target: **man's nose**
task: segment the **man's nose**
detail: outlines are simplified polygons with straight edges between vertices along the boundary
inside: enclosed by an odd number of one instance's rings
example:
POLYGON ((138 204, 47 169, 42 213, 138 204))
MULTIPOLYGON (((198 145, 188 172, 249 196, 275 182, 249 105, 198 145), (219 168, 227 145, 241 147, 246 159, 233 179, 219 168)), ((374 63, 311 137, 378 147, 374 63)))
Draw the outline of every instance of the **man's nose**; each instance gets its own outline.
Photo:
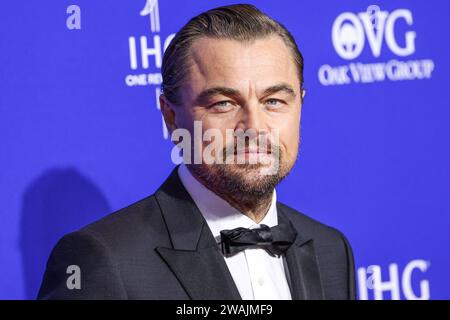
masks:
POLYGON ((239 122, 237 125, 237 129, 242 129, 245 131, 249 129, 257 130, 265 129, 266 124, 265 123, 263 111, 260 105, 256 103, 251 103, 253 104, 249 105, 242 109, 240 116, 239 122))

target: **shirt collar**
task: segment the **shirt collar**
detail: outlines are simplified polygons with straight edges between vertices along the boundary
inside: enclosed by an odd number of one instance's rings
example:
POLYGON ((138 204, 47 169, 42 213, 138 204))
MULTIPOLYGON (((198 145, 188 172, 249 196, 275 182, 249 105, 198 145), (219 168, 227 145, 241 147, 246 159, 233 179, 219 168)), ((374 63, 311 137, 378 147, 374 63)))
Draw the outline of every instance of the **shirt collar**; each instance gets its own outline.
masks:
POLYGON ((220 231, 226 229, 233 229, 238 227, 251 228, 259 227, 259 224, 264 224, 272 227, 278 224, 278 219, 276 205, 276 191, 274 190, 271 204, 266 215, 260 223, 258 224, 250 218, 232 206, 226 201, 207 188, 194 177, 183 163, 178 167, 178 174, 182 183, 192 198, 205 219, 215 238, 220 237, 220 231))

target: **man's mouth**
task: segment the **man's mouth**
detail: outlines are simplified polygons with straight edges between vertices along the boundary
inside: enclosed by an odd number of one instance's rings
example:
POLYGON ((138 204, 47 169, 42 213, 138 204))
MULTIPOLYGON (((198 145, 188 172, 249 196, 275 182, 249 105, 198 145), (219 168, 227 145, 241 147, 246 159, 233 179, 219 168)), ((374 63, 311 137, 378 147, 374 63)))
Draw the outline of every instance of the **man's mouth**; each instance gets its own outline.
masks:
POLYGON ((250 147, 242 150, 241 152, 235 151, 235 155, 240 154, 271 154, 271 150, 266 148, 250 147))

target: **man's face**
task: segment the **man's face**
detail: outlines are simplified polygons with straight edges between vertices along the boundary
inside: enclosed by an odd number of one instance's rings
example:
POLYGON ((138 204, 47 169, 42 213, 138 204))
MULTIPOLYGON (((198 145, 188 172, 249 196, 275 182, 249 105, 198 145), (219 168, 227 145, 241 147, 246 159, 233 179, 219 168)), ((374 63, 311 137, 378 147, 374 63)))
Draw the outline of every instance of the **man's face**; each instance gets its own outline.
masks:
MULTIPOLYGON (((236 187, 242 191, 259 193, 274 187, 291 169, 298 154, 302 95, 297 67, 289 50, 281 38, 275 35, 248 43, 226 39, 199 38, 193 44, 190 51, 190 69, 180 92, 183 104, 172 108, 175 115, 173 128, 184 128, 189 130, 193 137, 193 121, 201 121, 203 132, 212 128, 220 130, 224 139, 224 149, 235 146, 235 140, 226 140, 226 130, 250 129, 259 132, 278 131, 279 173, 269 178, 262 163, 254 164, 230 164, 192 165, 192 170, 208 180, 226 179, 229 183, 221 187, 236 187)), ((211 141, 202 141, 203 147, 207 146, 211 141)))

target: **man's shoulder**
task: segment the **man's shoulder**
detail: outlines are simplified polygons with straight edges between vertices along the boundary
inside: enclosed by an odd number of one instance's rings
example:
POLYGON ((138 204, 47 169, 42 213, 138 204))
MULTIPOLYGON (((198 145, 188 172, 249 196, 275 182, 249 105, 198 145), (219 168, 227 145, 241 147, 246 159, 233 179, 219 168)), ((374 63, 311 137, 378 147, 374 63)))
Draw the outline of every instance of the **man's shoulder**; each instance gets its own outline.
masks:
POLYGON ((118 243, 118 240, 124 240, 123 243, 129 243, 126 239, 133 239, 139 236, 158 239, 162 237, 167 239, 167 229, 162 216, 161 205, 159 199, 164 196, 168 195, 169 199, 169 203, 177 198, 170 193, 179 192, 183 188, 179 180, 176 167, 158 189, 152 194, 114 212, 90 224, 75 232, 96 235, 100 238, 109 239, 113 242, 118 243))
POLYGON ((160 209, 154 194, 153 194, 109 214, 104 217, 85 226, 65 236, 75 238, 82 236, 92 238, 101 243, 106 247, 121 251, 127 251, 131 244, 139 247, 144 243, 158 243, 167 238, 166 229, 161 214, 160 209))
POLYGON ((39 295, 41 299, 51 298, 74 299, 95 299, 99 298, 118 299, 126 298, 125 280, 133 281, 135 275, 139 275, 139 266, 156 269, 155 264, 159 261, 153 257, 157 254, 148 247, 166 246, 170 244, 155 197, 151 195, 126 207, 116 211, 76 231, 64 235, 56 244, 49 258, 46 271, 39 295), (86 278, 83 291, 67 291, 65 285, 66 269, 72 265, 78 266, 85 274, 96 276, 86 278))
POLYGON ((158 213, 159 209, 154 194, 148 196, 111 213, 110 213, 104 217, 85 226, 82 230, 88 231, 89 230, 96 230, 98 231, 105 228, 114 228, 125 225, 138 223, 139 224, 145 223, 152 218, 152 214, 158 213))
POLYGON ((318 260, 319 266, 324 287, 331 292, 341 292, 344 287, 347 293, 346 296, 336 295, 338 296, 327 295, 328 300, 333 298, 340 299, 356 299, 355 280, 355 267, 352 249, 347 239, 343 233, 337 229, 329 226, 310 217, 284 204, 278 202, 277 206, 292 223, 300 236, 306 240, 313 239, 315 254, 318 260), (339 279, 338 283, 335 279, 339 279))
POLYGON ((295 209, 281 202, 277 202, 278 209, 282 211, 285 215, 292 223, 302 237, 314 239, 317 243, 321 244, 334 243, 340 243, 343 241, 347 241, 343 233, 339 230, 315 219, 306 214, 295 209))

